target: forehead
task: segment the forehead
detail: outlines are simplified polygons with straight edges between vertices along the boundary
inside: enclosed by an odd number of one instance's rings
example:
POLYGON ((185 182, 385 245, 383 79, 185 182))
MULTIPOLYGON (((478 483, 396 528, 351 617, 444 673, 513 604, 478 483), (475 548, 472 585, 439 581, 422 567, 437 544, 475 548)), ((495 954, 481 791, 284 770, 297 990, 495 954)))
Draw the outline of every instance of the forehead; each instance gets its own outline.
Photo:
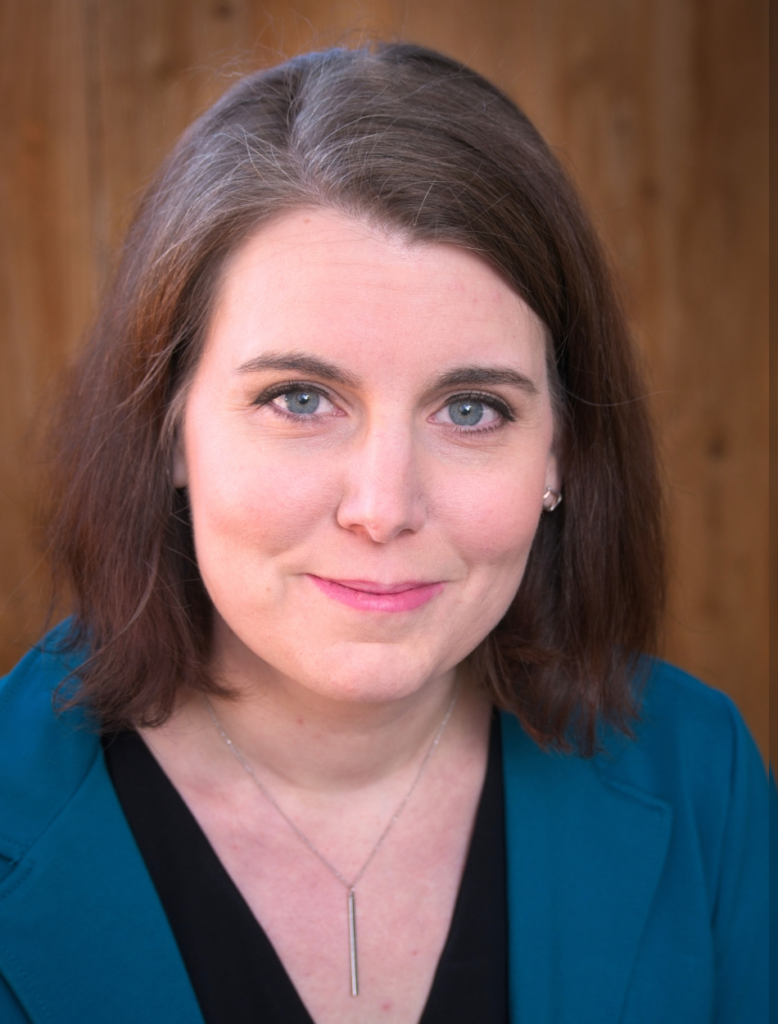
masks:
POLYGON ((419 244, 331 210, 297 210, 259 228, 228 260, 220 277, 205 352, 242 362, 257 355, 259 349, 285 349, 326 350, 329 356, 374 358, 379 351, 384 357, 409 359, 423 355, 428 361, 471 360, 476 357, 516 358, 540 375, 545 359, 545 331, 539 319, 501 277, 476 255, 448 244, 419 244))

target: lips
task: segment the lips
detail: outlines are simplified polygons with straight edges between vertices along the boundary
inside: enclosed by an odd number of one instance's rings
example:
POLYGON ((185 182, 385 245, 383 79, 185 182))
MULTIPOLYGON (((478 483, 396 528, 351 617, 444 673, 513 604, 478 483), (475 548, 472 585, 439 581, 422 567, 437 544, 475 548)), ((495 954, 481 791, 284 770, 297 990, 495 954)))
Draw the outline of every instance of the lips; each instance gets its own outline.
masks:
POLYGON ((357 580, 334 580, 312 575, 308 576, 321 592, 330 598, 355 609, 376 612, 402 612, 411 611, 424 605, 443 590, 444 584, 440 582, 405 581, 392 584, 384 584, 373 581, 357 580))

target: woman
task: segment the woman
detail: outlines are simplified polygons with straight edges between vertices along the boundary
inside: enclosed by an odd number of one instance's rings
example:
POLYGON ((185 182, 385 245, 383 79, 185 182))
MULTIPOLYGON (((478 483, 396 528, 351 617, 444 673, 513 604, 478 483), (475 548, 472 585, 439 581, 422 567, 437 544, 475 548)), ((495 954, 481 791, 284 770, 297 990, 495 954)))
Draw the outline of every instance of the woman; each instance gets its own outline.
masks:
POLYGON ((398 45, 309 55, 240 82, 183 137, 144 199, 90 345, 78 363, 54 433, 57 458, 51 487, 50 546, 57 579, 70 590, 75 615, 10 675, 2 687, 1 1010, 7 1021, 339 1021, 725 1022, 765 1020, 765 779, 755 747, 728 699, 649 657, 663 600, 660 496, 644 393, 601 254, 570 185, 535 130, 503 95, 466 68, 429 51, 398 45))

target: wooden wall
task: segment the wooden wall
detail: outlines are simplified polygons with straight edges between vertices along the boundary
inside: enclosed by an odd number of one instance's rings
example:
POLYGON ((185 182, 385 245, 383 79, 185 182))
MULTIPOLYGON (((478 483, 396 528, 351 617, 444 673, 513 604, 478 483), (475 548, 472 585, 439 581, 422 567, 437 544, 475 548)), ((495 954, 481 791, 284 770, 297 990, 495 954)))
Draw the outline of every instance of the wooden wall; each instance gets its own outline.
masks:
POLYGON ((763 749, 767 742, 768 475, 767 466, 767 0, 371 0, 265 0, 4 0, 0 5, 0 640, 0 671, 10 667, 40 628, 46 579, 31 529, 31 493, 38 474, 33 438, 57 370, 78 345, 139 190, 179 132, 241 73, 305 49, 377 36, 411 39, 439 48, 471 64, 507 90, 538 124, 579 183, 625 283, 631 315, 648 366, 665 455, 672 526, 673 572, 665 655, 735 697, 763 749))

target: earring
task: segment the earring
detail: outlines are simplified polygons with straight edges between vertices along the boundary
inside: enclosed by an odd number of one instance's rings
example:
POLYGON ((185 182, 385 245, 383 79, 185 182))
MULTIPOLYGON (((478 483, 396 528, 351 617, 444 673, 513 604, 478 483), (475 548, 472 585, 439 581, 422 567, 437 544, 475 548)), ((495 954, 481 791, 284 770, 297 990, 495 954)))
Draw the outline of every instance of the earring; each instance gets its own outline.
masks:
POLYGON ((543 495, 543 507, 544 511, 551 512, 555 510, 562 501, 562 494, 554 491, 547 487, 543 495))

